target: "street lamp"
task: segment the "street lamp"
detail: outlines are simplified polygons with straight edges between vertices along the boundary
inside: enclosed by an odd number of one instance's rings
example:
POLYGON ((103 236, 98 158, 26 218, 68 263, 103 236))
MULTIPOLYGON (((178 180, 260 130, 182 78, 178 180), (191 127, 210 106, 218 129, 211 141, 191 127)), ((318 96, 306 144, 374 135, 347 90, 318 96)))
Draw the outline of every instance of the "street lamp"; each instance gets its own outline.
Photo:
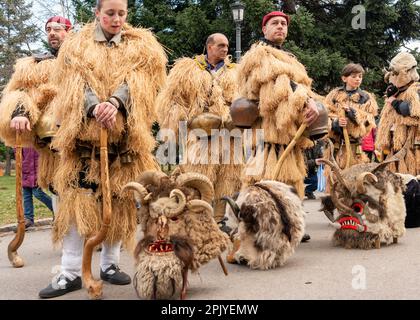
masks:
POLYGON ((245 6, 239 1, 241 0, 236 0, 234 4, 231 5, 232 12, 234 21, 236 25, 236 53, 235 51, 236 62, 239 63, 241 55, 241 25, 243 21, 244 17, 244 10, 245 6))

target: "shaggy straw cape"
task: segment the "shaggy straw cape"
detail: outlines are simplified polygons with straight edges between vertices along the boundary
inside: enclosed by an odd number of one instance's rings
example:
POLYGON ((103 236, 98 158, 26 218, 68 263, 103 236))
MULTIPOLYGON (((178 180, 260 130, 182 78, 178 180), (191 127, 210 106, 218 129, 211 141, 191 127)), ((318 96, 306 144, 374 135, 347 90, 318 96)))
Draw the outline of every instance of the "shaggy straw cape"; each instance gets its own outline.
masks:
POLYGON ((399 88, 409 85, 408 89, 400 93, 395 97, 399 100, 409 102, 410 106, 410 115, 405 117, 397 113, 395 109, 390 105, 385 105, 382 111, 378 131, 376 145, 377 149, 385 153, 390 157, 395 154, 403 147, 407 140, 409 141, 409 147, 404 158, 397 163, 390 164, 389 168, 394 172, 406 174, 410 174, 415 176, 420 174, 420 132, 419 128, 420 108, 420 89, 419 76, 416 69, 417 62, 411 54, 405 53, 399 53, 391 62, 390 67, 399 74, 393 75, 389 73, 384 77, 399 88))
MULTIPOLYGON (((187 121, 189 130, 192 119, 204 113, 210 113, 221 118, 222 122, 220 129, 226 128, 230 121, 229 107, 237 90, 236 71, 235 65, 227 57, 223 67, 213 74, 206 70, 206 63, 204 54, 193 58, 183 58, 178 60, 170 72, 168 79, 157 100, 157 106, 162 109, 159 111, 161 128, 170 129, 178 136, 180 121, 187 121)), ((199 141, 194 135, 188 135, 186 153, 187 159, 187 164, 182 166, 183 172, 196 172, 206 175, 213 183, 215 190, 215 198, 219 200, 222 196, 231 194, 239 190, 241 184, 240 179, 241 164, 234 165, 234 157, 233 138, 230 143, 230 164, 223 165, 222 152, 222 140, 219 141, 219 154, 216 159, 218 164, 210 164, 212 155, 210 143, 205 140, 199 141), (199 164, 202 156, 207 158, 209 164, 199 164), (204 154, 200 149, 206 145, 208 152, 204 154)), ((216 219, 221 219, 224 214, 224 203, 216 200, 216 219)), ((235 163, 241 163, 242 159, 238 159, 235 163)))
POLYGON ((274 179, 295 186, 302 199, 304 195, 304 186, 303 181, 306 175, 306 170, 302 150, 313 146, 312 141, 305 137, 299 140, 296 146, 285 160, 282 166, 278 177, 274 177, 275 167, 278 160, 286 145, 290 143, 304 119, 303 117, 305 104, 309 97, 323 101, 320 97, 311 91, 312 80, 308 76, 304 66, 291 54, 260 42, 254 45, 243 57, 238 71, 239 92, 241 97, 251 100, 259 100, 260 115, 262 119, 254 124, 252 129, 264 129, 264 141, 272 145, 266 145, 265 151, 265 166, 262 174, 258 176, 246 176, 242 179, 249 185, 262 179, 274 179), (279 152, 277 154, 273 144, 281 145, 279 152), (291 85, 291 79, 297 86, 294 91, 291 85))
MULTIPOLYGON (((86 191, 78 188, 79 173, 83 168, 76 149, 76 140, 92 144, 98 151, 100 126, 95 119, 85 119, 84 98, 85 89, 88 85, 101 101, 106 101, 121 84, 126 83, 129 88, 130 97, 127 109, 127 120, 119 111, 116 124, 108 134, 108 143, 118 143, 127 135, 129 148, 134 161, 129 164, 122 164, 119 158, 109 164, 109 171, 113 210, 111 224, 106 241, 113 242, 121 239, 127 241, 133 237, 136 229, 135 205, 131 197, 120 195, 121 187, 129 181, 133 180, 144 170, 157 168, 151 152, 155 145, 151 132, 151 125, 156 118, 155 105, 155 96, 165 80, 167 59, 164 50, 149 30, 134 28, 126 24, 122 30, 122 42, 113 48, 93 40, 95 26, 94 22, 85 26, 79 33, 69 35, 59 52, 55 83, 59 84, 61 90, 52 104, 55 116, 61 124, 52 146, 60 151, 60 164, 55 177, 55 187, 60 195, 60 206, 54 230, 54 240, 59 241, 66 233, 71 223, 75 222, 81 235, 89 235, 99 230, 101 218, 100 201, 100 186, 95 194, 86 194, 86 191)), ((100 183, 99 163, 92 154, 86 176, 85 182, 100 183)))
POLYGON ((3 97, 0 106, 0 136, 7 146, 15 147, 16 131, 10 128, 10 122, 13 113, 17 107, 22 106, 29 119, 32 131, 25 131, 22 135, 22 140, 23 146, 30 147, 35 147, 40 154, 39 161, 37 182, 39 186, 45 189, 51 184, 58 161, 57 155, 51 152, 48 147, 41 147, 35 143, 36 139, 36 128, 39 121, 43 115, 52 113, 49 105, 56 93, 53 83, 51 80, 53 74, 56 69, 56 59, 48 59, 37 62, 33 57, 26 57, 18 60, 15 66, 15 71, 11 79, 3 92, 3 97))

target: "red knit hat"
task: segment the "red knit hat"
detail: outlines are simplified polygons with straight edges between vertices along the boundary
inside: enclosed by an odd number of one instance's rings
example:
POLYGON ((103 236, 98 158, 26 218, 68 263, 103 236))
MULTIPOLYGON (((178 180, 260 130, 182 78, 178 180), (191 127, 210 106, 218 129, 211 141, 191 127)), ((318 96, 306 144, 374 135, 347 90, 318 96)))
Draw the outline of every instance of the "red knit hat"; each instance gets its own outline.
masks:
POLYGON ((49 18, 45 25, 45 30, 47 27, 48 23, 53 22, 59 23, 59 24, 63 25, 64 28, 65 26, 66 31, 68 31, 72 28, 72 24, 71 23, 68 19, 61 16, 55 16, 50 18, 49 18))
POLYGON ((263 28, 271 18, 278 16, 284 17, 286 20, 289 26, 290 18, 288 15, 283 12, 279 11, 274 11, 269 13, 263 17, 262 26, 263 28))

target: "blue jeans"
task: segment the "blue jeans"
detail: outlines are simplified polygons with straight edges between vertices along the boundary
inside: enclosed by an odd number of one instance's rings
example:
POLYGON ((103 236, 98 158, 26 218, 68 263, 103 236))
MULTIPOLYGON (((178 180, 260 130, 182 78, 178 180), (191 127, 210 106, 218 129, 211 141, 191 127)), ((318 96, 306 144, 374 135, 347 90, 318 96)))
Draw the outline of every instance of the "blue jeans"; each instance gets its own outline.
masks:
POLYGON ((39 187, 33 188, 27 187, 23 187, 23 200, 24 212, 25 218, 31 220, 29 221, 34 222, 34 215, 33 196, 34 196, 48 207, 49 210, 53 211, 51 198, 40 188, 39 187))

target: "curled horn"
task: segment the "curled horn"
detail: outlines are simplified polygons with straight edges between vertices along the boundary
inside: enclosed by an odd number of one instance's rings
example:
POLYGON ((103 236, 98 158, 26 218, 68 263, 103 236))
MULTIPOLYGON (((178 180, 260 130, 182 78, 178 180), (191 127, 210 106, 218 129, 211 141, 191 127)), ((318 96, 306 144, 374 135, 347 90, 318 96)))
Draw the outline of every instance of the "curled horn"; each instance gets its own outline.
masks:
POLYGON ((335 164, 328 160, 324 158, 320 160, 320 161, 330 166, 335 175, 339 181, 345 188, 351 195, 351 193, 350 189, 344 179, 338 166, 335 165, 335 164))
POLYGON ((331 186, 331 195, 330 193, 331 199, 336 207, 344 212, 352 213, 354 210, 343 203, 338 197, 336 192, 336 188, 337 182, 331 186))
POLYGON ((187 208, 191 211, 197 213, 198 213, 204 210, 205 211, 211 216, 213 216, 213 209, 211 205, 207 202, 202 200, 194 199, 192 200, 190 200, 187 204, 187 208))
POLYGON ((223 197, 222 196, 221 200, 225 200, 229 205, 231 208, 235 216, 236 217, 238 218, 240 210, 239 206, 238 205, 231 197, 227 196, 223 197))
POLYGON ((197 189, 201 195, 201 200, 205 201, 210 204, 214 197, 214 192, 213 185, 209 179, 205 176, 197 173, 190 172, 182 174, 178 177, 176 181, 179 187, 189 187, 197 189))
POLYGON ((141 184, 137 182, 129 182, 131 183, 127 183, 122 189, 122 192, 125 192, 127 190, 131 190, 135 191, 135 199, 143 204, 145 204, 150 197, 148 192, 146 188, 141 184))
POLYGON ((360 174, 359 174, 356 180, 356 189, 359 194, 366 194, 366 189, 364 185, 365 179, 368 178, 375 182, 375 183, 378 182, 378 179, 373 173, 369 172, 364 172, 360 174))
POLYGON ((161 178, 166 177, 168 176, 164 173, 160 171, 154 171, 150 170, 142 173, 137 180, 138 182, 144 186, 150 185, 150 184, 158 186, 160 183, 161 178))
POLYGON ((178 206, 172 209, 166 209, 166 214, 170 217, 176 216, 177 215, 182 212, 185 208, 186 204, 187 203, 185 194, 180 190, 178 189, 173 189, 170 194, 170 198, 174 198, 177 199, 178 205, 178 206))

